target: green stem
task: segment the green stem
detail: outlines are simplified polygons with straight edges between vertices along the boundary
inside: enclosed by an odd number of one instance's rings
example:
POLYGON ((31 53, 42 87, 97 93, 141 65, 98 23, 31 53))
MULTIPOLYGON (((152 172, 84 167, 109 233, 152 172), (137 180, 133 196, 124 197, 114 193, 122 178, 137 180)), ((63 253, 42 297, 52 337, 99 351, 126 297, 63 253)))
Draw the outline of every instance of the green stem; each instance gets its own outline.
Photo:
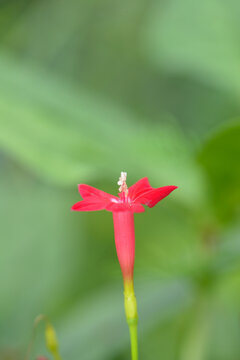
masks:
POLYGON ((136 298, 134 292, 133 280, 131 279, 129 280, 125 280, 124 283, 124 301, 126 317, 129 328, 130 335, 131 347, 132 360, 138 360, 138 344, 137 327, 138 319, 136 298))
POLYGON ((131 343, 131 350, 132 360, 138 360, 138 344, 137 327, 137 321, 130 323, 129 324, 130 339, 131 343))
POLYGON ((57 352, 55 352, 54 355, 54 360, 61 360, 61 357, 59 353, 57 352))

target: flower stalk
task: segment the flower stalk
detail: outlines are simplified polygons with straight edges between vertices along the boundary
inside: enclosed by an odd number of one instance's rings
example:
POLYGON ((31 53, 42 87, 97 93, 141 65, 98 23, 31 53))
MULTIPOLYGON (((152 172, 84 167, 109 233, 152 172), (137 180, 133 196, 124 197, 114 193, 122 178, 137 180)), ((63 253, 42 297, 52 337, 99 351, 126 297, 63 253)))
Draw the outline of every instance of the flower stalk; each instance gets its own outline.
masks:
POLYGON ((136 297, 135 297, 133 281, 129 282, 130 281, 124 281, 124 302, 126 318, 129 328, 131 347, 132 360, 138 360, 138 338, 137 329, 138 321, 137 304, 136 297))

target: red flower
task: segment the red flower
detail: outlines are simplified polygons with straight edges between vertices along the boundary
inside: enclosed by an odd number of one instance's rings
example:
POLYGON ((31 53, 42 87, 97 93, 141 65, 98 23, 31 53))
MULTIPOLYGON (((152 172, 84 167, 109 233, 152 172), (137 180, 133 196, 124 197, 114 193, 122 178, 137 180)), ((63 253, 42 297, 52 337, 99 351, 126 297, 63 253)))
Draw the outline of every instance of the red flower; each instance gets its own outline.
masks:
POLYGON ((128 189, 126 183, 126 173, 122 172, 118 183, 120 186, 119 192, 119 197, 109 194, 88 185, 80 184, 78 187, 83 200, 73 205, 71 210, 80 211, 91 211, 102 210, 104 209, 113 212, 114 227, 115 240, 117 253, 124 279, 124 282, 131 282, 133 278, 134 261, 135 251, 134 218, 134 213, 138 213, 146 211, 142 205, 146 205, 151 208, 155 206, 158 202, 170 194, 178 186, 168 186, 157 188, 151 187, 147 177, 143 178, 137 182, 128 189))
POLYGON ((109 194, 88 185, 83 184, 79 185, 79 191, 83 200, 73 205, 72 210, 79 211, 92 211, 105 209, 113 212, 114 230, 116 248, 119 261, 123 276, 124 284, 124 300, 126 316, 130 331, 132 360, 138 360, 137 332, 137 327, 138 319, 136 298, 134 292, 133 277, 135 250, 134 217, 134 213, 142 212, 145 210, 143 206, 153 207, 161 200, 170 194, 177 186, 169 186, 161 187, 156 189, 151 187, 147 177, 140 180, 128 189, 126 182, 126 173, 122 171, 118 184, 120 185, 119 192, 119 197, 109 194))
POLYGON ((158 202, 170 194, 174 190, 178 187, 176 186, 166 186, 158 188, 154 188, 150 186, 149 182, 147 177, 140 180, 133 185, 125 191, 119 193, 119 197, 112 195, 97 189, 91 186, 83 184, 78 185, 79 191, 83 199, 72 206, 72 210, 79 211, 95 211, 104 209, 112 212, 129 211, 133 213, 138 213, 146 211, 142 205, 146 205, 150 208, 154 207, 158 202))

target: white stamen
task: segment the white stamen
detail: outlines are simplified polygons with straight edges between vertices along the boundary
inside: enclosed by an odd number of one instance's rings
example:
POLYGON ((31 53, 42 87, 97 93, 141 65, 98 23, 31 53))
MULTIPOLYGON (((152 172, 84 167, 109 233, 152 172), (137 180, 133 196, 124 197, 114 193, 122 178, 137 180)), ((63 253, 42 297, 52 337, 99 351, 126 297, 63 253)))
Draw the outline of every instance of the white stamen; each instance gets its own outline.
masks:
POLYGON ((121 187, 119 187, 119 192, 125 192, 127 194, 128 189, 127 186, 126 182, 127 176, 127 172, 121 172, 121 175, 117 184, 121 187))

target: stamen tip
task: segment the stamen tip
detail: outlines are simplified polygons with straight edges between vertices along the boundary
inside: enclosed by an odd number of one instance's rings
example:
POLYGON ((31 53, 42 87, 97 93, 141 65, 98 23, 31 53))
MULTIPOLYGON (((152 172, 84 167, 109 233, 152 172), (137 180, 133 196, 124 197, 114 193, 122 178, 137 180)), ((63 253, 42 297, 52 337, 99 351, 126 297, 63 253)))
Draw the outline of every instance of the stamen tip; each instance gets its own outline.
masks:
POLYGON ((121 175, 117 184, 120 185, 119 192, 123 192, 127 193, 127 186, 126 182, 127 176, 127 172, 121 172, 121 175))

